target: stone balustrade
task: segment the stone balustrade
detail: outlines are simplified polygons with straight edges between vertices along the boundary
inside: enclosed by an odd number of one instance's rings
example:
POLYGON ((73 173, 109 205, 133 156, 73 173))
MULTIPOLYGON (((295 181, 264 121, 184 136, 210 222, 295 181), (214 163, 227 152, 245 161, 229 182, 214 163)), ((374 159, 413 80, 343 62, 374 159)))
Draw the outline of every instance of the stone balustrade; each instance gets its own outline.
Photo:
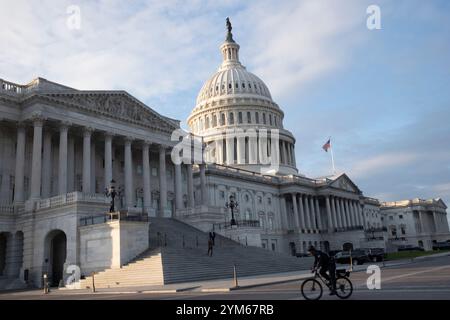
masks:
POLYGON ((53 208, 71 204, 81 201, 85 202, 100 203, 106 203, 104 204, 110 203, 108 199, 105 195, 101 194, 90 194, 79 192, 73 192, 45 199, 41 199, 36 202, 36 210, 40 210, 53 208))

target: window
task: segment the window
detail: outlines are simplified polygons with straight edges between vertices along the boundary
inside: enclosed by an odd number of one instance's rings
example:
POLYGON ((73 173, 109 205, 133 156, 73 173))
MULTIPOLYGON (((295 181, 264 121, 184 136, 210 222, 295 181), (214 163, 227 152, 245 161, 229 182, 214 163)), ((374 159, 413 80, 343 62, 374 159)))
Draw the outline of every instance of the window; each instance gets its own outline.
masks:
POLYGON ((259 113, 257 112, 255 112, 255 121, 258 125, 259 123, 259 113))
POLYGON ((251 121, 251 113, 249 112, 247 112, 247 123, 249 123, 250 125, 251 121))
POLYGON ((229 124, 234 124, 234 114, 230 112, 229 115, 229 124))
POLYGON ((399 219, 403 219, 403 215, 399 215, 399 219))
POLYGON ((241 124, 243 123, 242 114, 242 112, 239 112, 238 115, 238 123, 241 124))
POLYGON ((245 83, 242 83, 242 88, 246 89, 245 88, 245 83))
POLYGON ((406 230, 405 226, 401 226, 401 234, 404 235, 406 234, 406 230))
POLYGON ((266 114, 264 113, 262 114, 263 118, 263 124, 266 124, 266 114))
POLYGON ((256 198, 258 199, 258 203, 262 203, 262 198, 263 197, 259 196, 256 198))
POLYGON ((270 204, 272 203, 271 198, 269 198, 267 199, 268 205, 272 205, 270 204))
POLYGON ((215 115, 214 114, 212 119, 213 119, 212 127, 216 127, 217 125, 217 116, 215 115))
POLYGON ((393 216, 389 216, 389 220, 392 221, 393 220, 393 216))
POLYGON ((225 198, 225 192, 224 191, 220 191, 220 198, 223 199, 225 198))
POLYGON ((232 88, 232 84, 230 82, 228 85, 228 89, 231 89, 232 88))
POLYGON ((249 196, 246 194, 244 197, 245 201, 248 202, 249 202, 249 196))
POLYGON ((272 122, 272 116, 273 115, 269 114, 269 123, 271 127, 273 123, 272 122))
POLYGON ((223 113, 221 113, 220 124, 222 126, 226 125, 225 124, 225 114, 223 113))
POLYGON ((209 117, 205 117, 205 129, 209 129, 209 117))
POLYGON ((156 167, 153 167, 152 166, 151 171, 152 176, 156 176, 154 177, 158 176, 158 171, 156 167))

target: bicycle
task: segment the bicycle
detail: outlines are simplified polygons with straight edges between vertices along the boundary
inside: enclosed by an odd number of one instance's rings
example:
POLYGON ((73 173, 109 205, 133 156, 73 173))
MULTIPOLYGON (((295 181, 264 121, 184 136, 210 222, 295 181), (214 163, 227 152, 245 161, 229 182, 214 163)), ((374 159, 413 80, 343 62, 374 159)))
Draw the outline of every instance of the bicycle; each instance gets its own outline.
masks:
MULTIPOLYGON (((325 284, 331 291, 331 284, 318 273, 317 269, 313 271, 315 276, 311 278, 304 281, 301 286, 301 292, 303 296, 306 300, 318 300, 322 297, 323 291, 321 283, 325 284)), ((341 270, 336 270, 336 295, 341 299, 346 299, 350 297, 353 291, 353 287, 352 283, 349 278, 350 272, 343 269, 339 269, 341 270)))

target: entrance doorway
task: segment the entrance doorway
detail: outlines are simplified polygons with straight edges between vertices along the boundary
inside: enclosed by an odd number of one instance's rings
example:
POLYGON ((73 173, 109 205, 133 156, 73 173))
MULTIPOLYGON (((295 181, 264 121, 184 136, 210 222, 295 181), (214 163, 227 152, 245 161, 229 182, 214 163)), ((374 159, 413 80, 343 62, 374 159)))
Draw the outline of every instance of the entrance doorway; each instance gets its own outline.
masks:
POLYGON ((63 280, 64 264, 66 260, 67 250, 67 240, 66 235, 63 231, 59 230, 53 230, 48 234, 46 238, 47 256, 45 260, 47 267, 47 273, 51 286, 58 286, 61 280, 63 280))

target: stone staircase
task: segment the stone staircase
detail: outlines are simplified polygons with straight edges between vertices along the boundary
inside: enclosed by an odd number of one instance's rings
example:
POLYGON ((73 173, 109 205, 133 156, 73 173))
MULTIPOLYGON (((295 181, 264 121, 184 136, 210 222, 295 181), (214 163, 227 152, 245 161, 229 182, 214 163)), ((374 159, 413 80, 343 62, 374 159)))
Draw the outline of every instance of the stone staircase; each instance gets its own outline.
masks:
MULTIPOLYGON (((164 218, 151 218, 149 232, 150 248, 132 261, 121 268, 105 270, 95 274, 95 288, 108 288, 134 286, 146 286, 229 278, 233 278, 233 268, 235 264, 238 277, 250 276, 274 273, 289 272, 308 269, 312 264, 312 258, 297 258, 255 247, 245 247, 232 240, 216 234, 215 245, 212 258, 207 255, 207 248, 208 234, 177 220, 164 218)), ((88 277, 80 281, 81 288, 92 287, 92 278, 88 277)))
POLYGON ((25 282, 18 278, 13 278, 4 276, 0 276, 0 291, 7 290, 15 290, 28 288, 25 282))

